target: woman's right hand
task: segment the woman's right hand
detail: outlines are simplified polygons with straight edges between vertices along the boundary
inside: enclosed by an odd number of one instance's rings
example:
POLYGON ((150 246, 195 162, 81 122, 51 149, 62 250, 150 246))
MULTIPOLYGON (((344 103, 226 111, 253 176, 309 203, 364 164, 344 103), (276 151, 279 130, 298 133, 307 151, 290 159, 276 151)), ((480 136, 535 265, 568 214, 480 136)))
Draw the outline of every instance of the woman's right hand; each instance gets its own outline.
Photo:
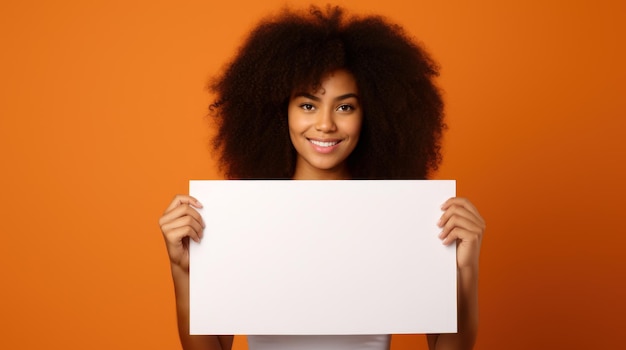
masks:
POLYGON ((171 264, 179 267, 188 272, 189 268, 189 239, 199 242, 203 235, 203 230, 205 226, 201 216, 194 208, 202 208, 202 204, 192 197, 187 195, 177 195, 175 197, 159 220, 160 227, 164 237, 171 264))

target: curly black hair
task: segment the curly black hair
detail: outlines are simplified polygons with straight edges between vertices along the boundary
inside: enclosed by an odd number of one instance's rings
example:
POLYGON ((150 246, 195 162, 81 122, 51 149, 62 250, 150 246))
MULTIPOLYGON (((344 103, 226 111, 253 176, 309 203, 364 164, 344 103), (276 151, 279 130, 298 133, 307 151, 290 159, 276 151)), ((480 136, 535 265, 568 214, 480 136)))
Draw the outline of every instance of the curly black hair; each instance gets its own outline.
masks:
POLYGON ((355 78, 359 92, 363 115, 363 123, 358 144, 347 160, 348 168, 353 179, 426 179, 431 172, 437 169, 441 159, 441 136, 445 127, 441 95, 433 80, 438 74, 438 67, 422 47, 411 39, 399 25, 390 23, 380 16, 346 17, 342 8, 328 6, 325 10, 312 6, 308 12, 284 9, 277 16, 266 18, 253 30, 235 57, 222 74, 209 84, 209 88, 216 96, 216 101, 209 107, 219 126, 213 147, 221 153, 220 164, 227 177, 233 179, 292 178, 295 168, 296 152, 291 143, 288 128, 287 107, 293 90, 307 87, 315 91, 324 75, 337 69, 347 69, 355 78))

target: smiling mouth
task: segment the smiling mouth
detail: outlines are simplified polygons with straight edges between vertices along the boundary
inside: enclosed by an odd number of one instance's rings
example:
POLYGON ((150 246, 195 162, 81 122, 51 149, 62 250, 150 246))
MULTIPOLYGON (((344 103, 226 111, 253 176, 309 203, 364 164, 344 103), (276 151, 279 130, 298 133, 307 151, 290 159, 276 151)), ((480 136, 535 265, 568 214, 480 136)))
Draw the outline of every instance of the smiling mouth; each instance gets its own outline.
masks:
POLYGON ((340 143, 341 141, 342 140, 330 141, 322 141, 310 139, 308 139, 308 141, 317 146, 322 147, 331 147, 336 145, 340 143))

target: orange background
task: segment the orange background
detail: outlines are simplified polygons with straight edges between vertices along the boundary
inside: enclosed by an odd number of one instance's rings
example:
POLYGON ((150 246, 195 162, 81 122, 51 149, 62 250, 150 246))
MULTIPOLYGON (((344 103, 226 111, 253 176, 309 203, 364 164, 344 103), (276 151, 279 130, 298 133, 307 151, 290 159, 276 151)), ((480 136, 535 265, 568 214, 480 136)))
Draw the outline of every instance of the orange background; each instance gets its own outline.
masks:
MULTIPOLYGON (((219 178, 207 144, 210 133, 204 118, 210 98, 204 84, 228 61, 250 27, 263 16, 278 9, 284 1, 194 1, 97 1, 5 1, 0 7, 0 150, 2 190, 0 214, 2 281, 0 292, 0 349, 64 348, 69 349, 178 349, 173 292, 166 254, 157 221, 174 194, 187 192, 188 179, 219 178)), ((417 1, 410 5, 406 0, 337 1, 356 13, 380 13, 399 23, 423 42, 443 68, 439 83, 445 91, 449 129, 446 135, 444 163, 436 178, 457 178, 459 195, 471 198, 488 222, 481 262, 479 349, 588 349, 623 344, 625 260, 620 253, 626 244, 623 212, 625 207, 626 27, 626 1, 607 1, 417 1)), ((423 336, 394 337, 393 349, 425 348, 423 336)), ((236 338, 236 349, 245 349, 245 338, 236 338)))

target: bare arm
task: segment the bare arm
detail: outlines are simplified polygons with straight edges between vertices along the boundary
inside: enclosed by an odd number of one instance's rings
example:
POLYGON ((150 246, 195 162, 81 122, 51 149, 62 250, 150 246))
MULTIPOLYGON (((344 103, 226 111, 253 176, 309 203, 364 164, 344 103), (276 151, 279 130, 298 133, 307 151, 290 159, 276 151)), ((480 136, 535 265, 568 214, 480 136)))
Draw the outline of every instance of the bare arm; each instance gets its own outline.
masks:
POLYGON ((478 271, 466 271, 464 272, 458 271, 458 297, 457 301, 458 309, 458 333, 440 334, 431 334, 427 335, 429 350, 450 350, 473 349, 478 329, 478 296, 477 279, 478 271))
POLYGON ((427 336, 428 345, 430 350, 469 350, 473 349, 476 339, 478 328, 478 280, 480 248, 485 227, 484 221, 474 206, 465 198, 452 198, 441 207, 444 211, 440 224, 442 231, 440 237, 446 245, 457 242, 457 294, 458 316, 458 332, 446 334, 432 334, 427 336))
POLYGON ((233 336, 226 336, 190 335, 189 328, 189 273, 176 265, 172 265, 171 269, 175 287, 176 303, 179 336, 183 349, 188 350, 231 350, 233 340, 233 336))
POLYGON ((201 217, 193 207, 201 208, 201 204, 192 197, 181 195, 176 196, 159 221, 170 259, 171 270, 175 291, 179 336, 184 350, 231 350, 234 336, 202 336, 189 334, 189 258, 188 243, 190 239, 198 242, 201 238, 204 225, 201 217))

